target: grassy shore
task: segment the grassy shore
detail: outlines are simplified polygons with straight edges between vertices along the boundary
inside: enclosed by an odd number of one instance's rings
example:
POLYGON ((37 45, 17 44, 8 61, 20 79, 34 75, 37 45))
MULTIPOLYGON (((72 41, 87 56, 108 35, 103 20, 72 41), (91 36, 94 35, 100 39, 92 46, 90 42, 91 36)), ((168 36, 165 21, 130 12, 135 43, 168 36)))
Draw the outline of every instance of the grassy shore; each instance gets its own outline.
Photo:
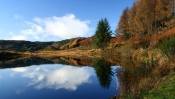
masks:
POLYGON ((29 52, 18 52, 21 54, 30 56, 34 56, 47 57, 61 56, 65 56, 70 57, 68 56, 73 57, 91 57, 89 58, 99 57, 99 58, 101 57, 100 50, 88 49, 90 50, 83 50, 75 48, 73 49, 64 50, 50 51, 43 51, 29 52))

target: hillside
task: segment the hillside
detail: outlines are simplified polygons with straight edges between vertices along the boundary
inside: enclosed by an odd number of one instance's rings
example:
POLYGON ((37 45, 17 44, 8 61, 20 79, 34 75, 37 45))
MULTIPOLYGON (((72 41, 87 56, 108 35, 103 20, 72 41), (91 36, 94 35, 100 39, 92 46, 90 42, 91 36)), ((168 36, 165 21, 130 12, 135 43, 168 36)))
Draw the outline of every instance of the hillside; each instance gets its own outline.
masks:
MULTIPOLYGON (((175 35, 175 28, 173 28, 166 31, 162 32, 161 32, 158 34, 150 35, 146 35, 142 37, 144 38, 140 39, 136 37, 133 37, 125 41, 122 40, 122 36, 118 35, 117 37, 111 37, 109 42, 108 45, 108 46, 112 45, 112 47, 116 47, 122 45, 126 43, 131 44, 139 44, 145 42, 149 42, 149 44, 151 44, 150 42, 154 43, 155 42, 161 41, 164 37, 165 38, 175 35)), ((86 38, 84 38, 80 40, 74 39, 74 41, 66 43, 60 47, 63 49, 69 49, 82 46, 87 49, 91 48, 91 44, 93 39, 93 35, 92 37, 86 38), (73 43, 78 46, 76 46, 68 47, 71 46, 72 42, 75 42, 76 40, 76 43, 73 43)))
POLYGON ((0 43, 0 50, 11 51, 23 52, 26 51, 33 51, 40 50, 52 45, 54 43, 52 42, 35 42, 25 41, 21 41, 7 40, 1 40, 0 43))
MULTIPOLYGON (((75 48, 87 50, 85 49, 91 49, 91 45, 93 38, 93 37, 86 38, 80 37, 82 38, 76 38, 68 39, 60 41, 50 42, 36 42, 24 41, 6 40, 0 40, 0 51, 10 51, 21 52, 25 52, 30 51, 28 52, 41 51, 65 50, 75 48)), ((133 37, 129 39, 126 41, 122 41, 122 37, 120 36, 115 37, 111 37, 109 42, 108 45, 108 46, 117 47, 121 45, 126 43, 131 44, 138 44, 144 42, 148 42, 161 41, 161 39, 169 37, 173 35, 175 35, 175 28, 173 28, 169 30, 158 34, 156 35, 148 36, 150 35, 146 35, 142 38, 144 39, 140 39, 136 37, 133 37)))
POLYGON ((71 42, 75 40, 76 39, 78 38, 71 38, 73 39, 68 39, 60 41, 50 42, 36 42, 24 41, 20 40, 22 41, 10 40, 0 40, 0 51, 7 51, 22 52, 28 52, 26 51, 32 52, 42 50, 58 50, 63 46, 66 44, 71 42))

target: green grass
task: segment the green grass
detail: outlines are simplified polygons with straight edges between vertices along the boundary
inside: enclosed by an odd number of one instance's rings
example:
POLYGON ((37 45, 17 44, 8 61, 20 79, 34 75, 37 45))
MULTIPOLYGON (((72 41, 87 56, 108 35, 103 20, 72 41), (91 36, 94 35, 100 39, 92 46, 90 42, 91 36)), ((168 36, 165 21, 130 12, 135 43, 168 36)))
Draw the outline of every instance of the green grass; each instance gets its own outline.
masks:
POLYGON ((172 77, 172 78, 167 81, 167 82, 160 86, 156 89, 149 91, 143 94, 144 99, 175 99, 175 76, 172 77))

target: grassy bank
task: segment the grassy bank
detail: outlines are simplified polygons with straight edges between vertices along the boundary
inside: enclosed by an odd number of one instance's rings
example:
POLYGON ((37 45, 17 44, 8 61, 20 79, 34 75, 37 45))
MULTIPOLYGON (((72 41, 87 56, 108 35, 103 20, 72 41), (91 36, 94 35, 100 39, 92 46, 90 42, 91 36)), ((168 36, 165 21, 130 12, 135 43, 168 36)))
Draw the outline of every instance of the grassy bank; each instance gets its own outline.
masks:
POLYGON ((158 87, 159 88, 153 89, 152 90, 142 93, 144 98, 145 99, 174 99, 175 95, 175 76, 171 76, 173 77, 169 78, 169 80, 168 80, 163 84, 158 87))

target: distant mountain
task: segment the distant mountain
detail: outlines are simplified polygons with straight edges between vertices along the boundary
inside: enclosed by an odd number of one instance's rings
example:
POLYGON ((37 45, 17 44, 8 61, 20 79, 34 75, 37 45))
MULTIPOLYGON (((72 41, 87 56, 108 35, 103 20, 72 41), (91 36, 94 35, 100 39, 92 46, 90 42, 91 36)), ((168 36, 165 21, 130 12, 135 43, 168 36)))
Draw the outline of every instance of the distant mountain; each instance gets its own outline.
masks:
POLYGON ((42 50, 53 50, 66 49, 65 44, 71 44, 67 46, 69 47, 67 48, 74 47, 76 47, 74 46, 79 43, 78 42, 80 39, 85 39, 83 38, 71 38, 73 39, 68 39, 60 41, 50 42, 35 42, 27 41, 17 40, 19 41, 13 40, 0 40, 0 51, 8 51, 23 52, 29 51, 30 52, 42 50), (76 39, 77 42, 75 42, 76 39), (73 43, 75 44, 72 44, 73 43))
POLYGON ((54 43, 52 42, 37 42, 23 41, 8 40, 1 40, 0 43, 0 50, 11 51, 21 52, 28 51, 35 51, 40 50, 52 45, 54 43))

